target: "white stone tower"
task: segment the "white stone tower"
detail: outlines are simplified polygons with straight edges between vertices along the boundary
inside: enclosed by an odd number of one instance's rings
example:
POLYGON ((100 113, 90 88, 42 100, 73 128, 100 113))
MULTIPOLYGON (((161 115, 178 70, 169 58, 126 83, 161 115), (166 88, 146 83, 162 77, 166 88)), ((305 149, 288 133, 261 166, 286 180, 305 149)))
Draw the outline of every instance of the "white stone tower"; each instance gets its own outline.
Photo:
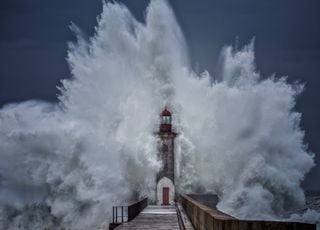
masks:
POLYGON ((174 141, 177 134, 172 131, 172 116, 170 111, 166 107, 161 114, 161 123, 159 129, 160 130, 156 133, 159 137, 158 150, 158 156, 162 163, 162 167, 159 172, 157 176, 157 192, 156 196, 158 205, 170 205, 174 204, 175 196, 174 174, 175 170, 174 165, 174 141))

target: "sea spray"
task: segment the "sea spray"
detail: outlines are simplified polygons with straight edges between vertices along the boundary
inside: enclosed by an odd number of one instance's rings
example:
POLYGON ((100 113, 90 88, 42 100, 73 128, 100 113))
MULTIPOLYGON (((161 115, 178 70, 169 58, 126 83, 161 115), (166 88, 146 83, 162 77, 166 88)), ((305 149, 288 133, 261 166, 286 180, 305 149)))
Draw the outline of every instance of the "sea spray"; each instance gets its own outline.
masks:
POLYGON ((273 77, 262 80, 259 74, 255 69, 253 46, 253 42, 239 50, 235 50, 231 47, 224 47, 222 54, 222 81, 210 83, 208 74, 200 78, 190 76, 182 87, 182 81, 176 86, 176 102, 181 105, 180 122, 184 135, 194 146, 189 155, 194 155, 193 165, 197 174, 197 182, 208 191, 210 190, 220 195, 221 201, 217 207, 238 217, 245 218, 261 218, 265 219, 278 218, 287 210, 298 207, 304 204, 304 194, 300 184, 306 174, 313 165, 313 155, 308 153, 303 141, 304 133, 299 126, 301 115, 293 111, 296 96, 301 92, 303 86, 287 84, 285 78, 276 79, 273 77), (187 93, 192 88, 193 94, 187 93))
POLYGON ((125 204, 140 197, 147 196, 153 201, 155 194, 155 176, 161 165, 157 158, 156 139, 154 133, 159 123, 159 112, 167 104, 173 111, 175 129, 179 134, 176 144, 176 181, 178 190, 182 192, 216 192, 220 198, 219 208, 233 215, 243 218, 282 218, 288 209, 301 206, 305 199, 300 184, 306 174, 314 164, 313 158, 303 141, 304 133, 300 126, 301 115, 294 111, 295 100, 304 88, 299 84, 289 85, 284 78, 262 78, 256 69, 254 61, 254 41, 238 51, 227 45, 221 55, 220 75, 213 77, 207 72, 197 75, 190 67, 187 49, 183 35, 172 10, 166 1, 156 0, 150 2, 146 12, 145 22, 138 22, 124 5, 109 2, 104 4, 94 36, 88 40, 84 39, 76 25, 71 26, 78 39, 76 43, 70 43, 67 60, 70 66, 71 79, 63 81, 58 103, 54 104, 38 101, 31 101, 4 106, 0 111, 0 199, 1 209, 0 227, 6 229, 24 228, 41 229, 45 226, 55 228, 60 225, 76 229, 94 229, 107 224, 111 219, 112 205, 125 204))

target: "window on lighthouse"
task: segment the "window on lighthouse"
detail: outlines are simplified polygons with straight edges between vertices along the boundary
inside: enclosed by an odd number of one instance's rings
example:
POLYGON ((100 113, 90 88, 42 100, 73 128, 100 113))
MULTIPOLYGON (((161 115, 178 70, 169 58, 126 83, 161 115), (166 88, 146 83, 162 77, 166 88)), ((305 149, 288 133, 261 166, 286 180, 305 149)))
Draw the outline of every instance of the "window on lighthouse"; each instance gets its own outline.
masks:
POLYGON ((163 116, 162 119, 162 124, 171 124, 171 117, 169 116, 163 116))
POLYGON ((164 151, 162 152, 167 152, 168 150, 168 145, 164 144, 163 145, 162 150, 164 151))

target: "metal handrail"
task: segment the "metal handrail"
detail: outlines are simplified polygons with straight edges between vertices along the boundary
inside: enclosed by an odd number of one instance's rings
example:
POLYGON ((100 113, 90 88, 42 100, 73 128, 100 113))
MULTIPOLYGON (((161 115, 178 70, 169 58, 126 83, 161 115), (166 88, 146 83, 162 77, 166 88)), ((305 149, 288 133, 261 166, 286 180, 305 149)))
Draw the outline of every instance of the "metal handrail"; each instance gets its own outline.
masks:
POLYGON ((134 218, 146 207, 148 203, 148 199, 146 198, 142 199, 142 200, 127 206, 113 206, 113 224, 118 224, 131 221, 134 218))
POLYGON ((144 199, 129 206, 128 207, 128 221, 130 221, 134 218, 146 207, 148 203, 148 199, 146 198, 144 198, 144 199))
POLYGON ((113 206, 113 223, 122 223, 127 222, 128 218, 128 215, 125 215, 125 210, 127 214, 128 212, 128 206, 113 206), (118 209, 120 209, 119 211, 119 215, 118 213, 118 209), (120 220, 118 222, 118 216, 120 220))

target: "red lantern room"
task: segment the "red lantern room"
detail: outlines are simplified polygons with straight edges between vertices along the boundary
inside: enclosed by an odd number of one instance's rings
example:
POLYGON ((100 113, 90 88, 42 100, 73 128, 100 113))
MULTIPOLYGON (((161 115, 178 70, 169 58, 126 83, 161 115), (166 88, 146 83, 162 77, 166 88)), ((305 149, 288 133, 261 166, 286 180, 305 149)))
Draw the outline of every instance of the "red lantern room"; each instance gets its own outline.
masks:
POLYGON ((161 119, 160 132, 165 133, 170 133, 172 129, 172 123, 171 125, 172 120, 171 113, 169 110, 168 111, 166 106, 165 108, 162 112, 161 115, 161 119))

